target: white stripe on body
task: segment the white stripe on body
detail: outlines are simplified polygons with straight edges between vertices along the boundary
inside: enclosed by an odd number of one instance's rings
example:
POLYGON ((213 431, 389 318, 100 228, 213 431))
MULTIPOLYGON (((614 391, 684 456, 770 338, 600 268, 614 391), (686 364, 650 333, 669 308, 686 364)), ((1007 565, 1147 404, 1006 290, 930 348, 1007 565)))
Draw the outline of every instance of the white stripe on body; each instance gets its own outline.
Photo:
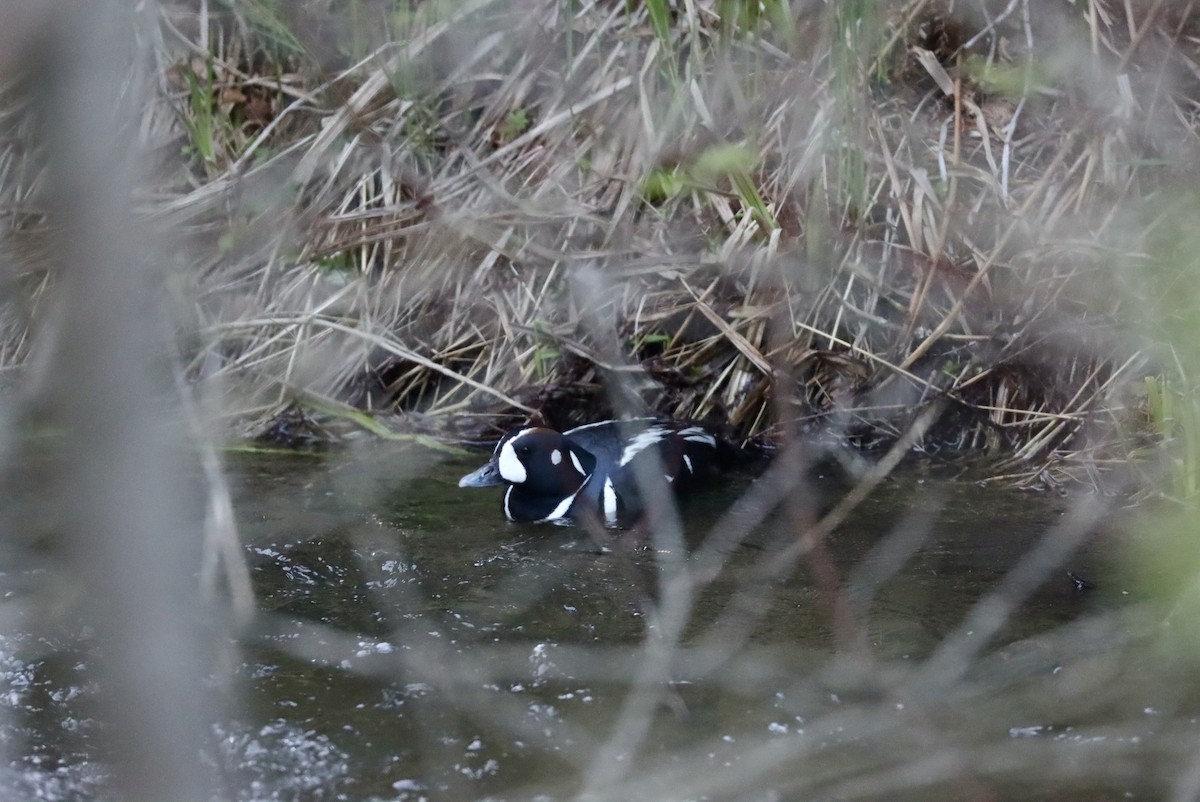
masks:
POLYGON ((625 447, 618 462, 619 467, 625 466, 640 452, 664 440, 670 435, 670 431, 662 427, 655 426, 647 429, 634 436, 625 447))
POLYGON ((579 493, 587 483, 589 476, 574 493, 564 499, 546 516, 537 522, 543 522, 563 520, 579 493))
POLYGON ((634 419, 615 421, 611 420, 582 425, 569 430, 563 433, 568 436, 578 432, 604 426, 610 426, 617 425, 618 427, 623 424, 633 424, 655 420, 652 418, 634 418, 634 419))
POLYGON ((603 506, 606 521, 611 524, 616 523, 618 510, 617 501, 617 497, 611 477, 606 477, 603 489, 603 506))
POLYGON ((689 427, 679 431, 677 434, 686 440, 703 443, 716 448, 716 438, 699 427, 689 427))

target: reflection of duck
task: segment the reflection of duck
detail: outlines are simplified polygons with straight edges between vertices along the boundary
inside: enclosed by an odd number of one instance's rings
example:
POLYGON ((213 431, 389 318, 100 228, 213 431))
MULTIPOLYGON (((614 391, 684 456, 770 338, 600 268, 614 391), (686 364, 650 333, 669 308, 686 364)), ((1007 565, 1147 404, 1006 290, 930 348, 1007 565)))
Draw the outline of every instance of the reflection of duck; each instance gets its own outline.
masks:
POLYGON ((546 428, 530 427, 510 432, 499 441, 489 462, 459 480, 459 487, 482 487, 506 484, 503 509, 510 521, 562 521, 593 512, 609 524, 636 519, 644 509, 638 490, 638 475, 645 470, 661 470, 672 489, 681 493, 710 470, 717 452, 717 438, 699 425, 646 418, 627 421, 607 421, 580 426, 562 433, 546 428))

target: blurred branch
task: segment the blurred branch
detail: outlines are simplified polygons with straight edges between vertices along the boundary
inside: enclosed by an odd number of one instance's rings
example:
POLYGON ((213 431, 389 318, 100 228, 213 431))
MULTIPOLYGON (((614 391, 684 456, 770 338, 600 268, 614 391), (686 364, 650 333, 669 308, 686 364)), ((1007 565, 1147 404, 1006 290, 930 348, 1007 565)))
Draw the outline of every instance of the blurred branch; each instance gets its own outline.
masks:
POLYGON ((57 3, 37 49, 24 50, 28 72, 43 79, 38 96, 50 164, 48 193, 53 249, 62 277, 54 337, 43 331, 42 347, 51 342, 53 371, 39 393, 66 430, 65 460, 55 489, 65 516, 68 561, 84 589, 85 616, 97 635, 101 669, 99 702, 110 736, 119 798, 145 802, 209 800, 198 755, 205 732, 199 593, 194 577, 199 560, 200 529, 185 512, 184 442, 170 357, 176 329, 165 304, 164 265, 169 264, 160 236, 132 215, 134 192, 144 177, 136 127, 145 80, 144 26, 154 18, 118 0, 98 0, 85 4, 57 3))

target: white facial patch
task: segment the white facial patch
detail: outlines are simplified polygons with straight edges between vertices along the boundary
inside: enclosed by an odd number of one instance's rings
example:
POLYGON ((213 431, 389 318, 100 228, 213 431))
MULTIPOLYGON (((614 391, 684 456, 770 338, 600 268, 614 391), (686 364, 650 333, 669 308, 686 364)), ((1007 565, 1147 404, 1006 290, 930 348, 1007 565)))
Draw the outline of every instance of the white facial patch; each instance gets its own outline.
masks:
POLYGON ((606 478, 603 488, 603 505, 605 518, 608 523, 616 523, 618 510, 617 503, 617 496, 611 478, 606 478))
POLYGON ((568 450, 569 456, 574 467, 581 476, 588 476, 576 454, 572 451, 568 450))
POLYGON ((562 456, 561 451, 557 449, 553 449, 550 455, 550 459, 553 465, 559 465, 562 461, 562 456))
POLYGON ((515 484, 523 483, 527 478, 527 472, 516 453, 513 444, 521 435, 518 435, 502 445, 497 460, 497 465, 500 476, 507 482, 515 484))
POLYGON ((694 469, 691 461, 688 455, 684 454, 682 457, 684 463, 689 473, 694 473, 694 469))
POLYGON ((651 427, 635 435, 624 448, 617 466, 623 466, 627 464, 640 452, 664 440, 670 434, 667 430, 660 427, 651 427))

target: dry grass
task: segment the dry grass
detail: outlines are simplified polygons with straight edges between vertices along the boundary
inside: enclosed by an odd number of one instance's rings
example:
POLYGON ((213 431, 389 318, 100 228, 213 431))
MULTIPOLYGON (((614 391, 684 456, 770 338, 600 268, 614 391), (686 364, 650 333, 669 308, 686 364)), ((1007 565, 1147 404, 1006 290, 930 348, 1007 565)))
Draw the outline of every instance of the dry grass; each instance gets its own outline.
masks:
MULTIPOLYGON (((92 155, 84 125, 66 126, 57 155, 38 142, 46 108, 75 120, 63 77, 39 98, 33 72, 6 87, 0 104, 0 206, 7 226, 0 298, 0 381, 26 391, 29 404, 0 425, 2 467, 50 510, 41 518, 0 504, 1 541, 15 552, 67 531, 54 574, 115 635, 106 689, 124 744, 118 756, 146 786, 130 799, 200 798, 191 778, 198 746, 161 737, 193 722, 191 739, 204 732, 200 674, 223 676, 177 644, 207 652, 214 665, 291 613, 256 611, 229 492, 205 425, 220 420, 225 437, 250 433, 291 440, 337 436, 331 423, 475 440, 533 414, 561 426, 614 413, 646 410, 725 423, 743 441, 780 444, 777 458, 686 559, 674 509, 652 510, 654 592, 644 600, 644 643, 564 649, 554 656, 575 677, 618 680, 629 690, 612 731, 578 741, 571 760, 597 799, 729 796, 781 774, 796 794, 885 799, 897 789, 947 787, 946 797, 988 798, 989 779, 1047 778, 1156 789, 1190 800, 1200 786, 1193 735, 1181 723, 1191 692, 1197 576, 1191 511, 1150 526, 1175 539, 1145 562, 1163 562, 1163 581, 1152 564, 1151 603, 1085 618, 1043 640, 1052 648, 1031 669, 1018 652, 990 652, 1038 586, 1113 516, 1114 501, 1078 493, 1058 523, 920 661, 890 661, 871 652, 865 614, 877 587, 911 558, 929 513, 918 502, 844 582, 830 553, 847 515, 911 452, 986 454, 994 476, 1051 486, 1070 478, 1128 488, 1125 474, 1109 477, 1156 434, 1194 435, 1200 464, 1200 418, 1192 398, 1200 308, 1194 233, 1200 79, 1193 5, 1084 1, 647 3, 193 0, 156 9, 151 48, 156 59, 145 101, 117 123, 154 156, 149 190, 126 164, 120 187, 52 170, 65 144, 92 155), (707 769, 707 746, 641 772, 610 758, 647 742, 674 675, 732 688, 780 584, 807 567, 836 652, 811 674, 789 662, 762 663, 809 695, 863 697, 811 723, 816 737, 787 743, 762 737, 733 772, 707 769), (1101 745, 1082 753, 1067 740, 1028 741, 995 726, 1001 709, 1029 710, 1035 721, 1080 720, 1156 686, 1178 708, 1170 729, 1146 749, 1144 703, 1123 710, 1101 745), (852 443, 882 454, 828 511, 809 493, 810 439, 852 443), (730 555, 777 513, 786 523, 732 590, 713 625, 694 634, 697 596, 729 571, 730 555), (65 463, 31 478, 6 429, 49 420, 71 432, 65 463), (181 441, 200 446, 190 467, 205 479, 208 508, 201 515, 166 490, 184 471, 181 441), (176 300, 175 335, 156 338, 139 313, 176 300), (169 228, 176 253, 136 239, 155 225, 169 228), (826 738, 849 732, 852 748, 830 763, 826 738), (179 767, 139 745, 161 743, 179 767), (162 266, 152 283, 137 257, 162 266)), ((400 587, 406 621, 390 632, 397 644, 381 676, 426 678, 466 711, 477 704, 481 668, 506 681, 529 674, 529 648, 500 648, 485 660, 455 652, 429 629, 418 585, 400 587)), ((339 668, 359 638, 330 623, 284 647, 309 662, 339 668)), ((122 64, 95 36, 90 59, 76 62, 69 79, 96 90, 92 62, 122 64)), ((13 598, 33 631, 55 587, 13 598)), ((478 707, 517 733, 534 726, 524 710, 478 707)), ((298 538, 327 524, 304 508, 298 538)), ((391 526, 355 509, 395 549, 391 526)))
MULTIPOLYGON (((1005 476, 1029 482, 1091 477, 1128 454, 1127 433, 1144 414, 1132 386, 1163 359, 1116 324, 1130 302, 1126 272, 1156 261, 1154 217, 1187 187, 1198 162, 1194 123, 1200 87, 1194 12, 1159 3, 898 2, 885 6, 794 4, 790 16, 729 20, 753 4, 556 2, 344 3, 328 10, 258 1, 176 3, 161 10, 157 93, 133 126, 154 140, 166 178, 144 210, 189 238, 176 278, 199 332, 181 344, 192 380, 216 392, 236 431, 261 431, 295 402, 405 415, 394 426, 480 437, 494 417, 539 414, 558 426, 628 408, 726 423, 744 440, 778 442, 784 423, 869 447, 891 443, 930 401, 945 398, 947 412, 927 434, 922 448, 989 454, 1005 476)), ((8 103, 0 183, 15 233, 37 242, 37 151, 22 135, 22 107, 8 103)), ((1 359, 10 371, 27 360, 28 325, 51 278, 32 269, 19 275, 3 317, 1 359)))

